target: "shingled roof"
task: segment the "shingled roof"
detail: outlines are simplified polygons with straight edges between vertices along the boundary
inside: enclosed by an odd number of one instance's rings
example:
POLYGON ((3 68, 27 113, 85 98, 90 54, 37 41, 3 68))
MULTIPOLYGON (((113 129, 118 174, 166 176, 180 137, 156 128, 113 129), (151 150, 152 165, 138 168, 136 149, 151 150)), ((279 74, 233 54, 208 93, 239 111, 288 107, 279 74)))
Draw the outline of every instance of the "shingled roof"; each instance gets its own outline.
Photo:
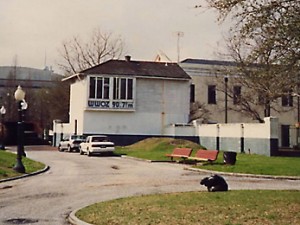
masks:
POLYGON ((120 75, 124 76, 147 77, 173 79, 181 79, 188 80, 192 78, 176 63, 168 63, 144 61, 120 60, 110 60, 98 65, 79 72, 79 74, 71 76, 65 79, 69 79, 78 75, 83 76, 91 74, 104 75, 120 76, 120 75))

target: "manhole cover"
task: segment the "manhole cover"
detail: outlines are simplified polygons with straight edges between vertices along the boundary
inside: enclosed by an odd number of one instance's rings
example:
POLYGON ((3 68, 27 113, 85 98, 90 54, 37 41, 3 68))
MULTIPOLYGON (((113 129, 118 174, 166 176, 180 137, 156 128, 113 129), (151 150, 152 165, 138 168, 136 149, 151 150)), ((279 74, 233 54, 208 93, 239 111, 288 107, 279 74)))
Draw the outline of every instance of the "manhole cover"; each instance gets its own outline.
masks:
POLYGON ((27 224, 36 223, 39 221, 35 219, 21 218, 15 218, 13 219, 9 219, 5 221, 7 224, 27 224))

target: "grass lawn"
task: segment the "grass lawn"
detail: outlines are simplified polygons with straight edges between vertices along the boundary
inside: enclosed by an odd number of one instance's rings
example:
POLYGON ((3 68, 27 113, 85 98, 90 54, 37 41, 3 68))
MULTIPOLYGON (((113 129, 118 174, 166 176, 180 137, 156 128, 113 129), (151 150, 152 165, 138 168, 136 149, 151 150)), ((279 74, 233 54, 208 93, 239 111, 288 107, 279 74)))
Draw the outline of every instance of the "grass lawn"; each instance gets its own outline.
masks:
POLYGON ((75 215, 82 220, 95 225, 106 224, 137 224, 141 225, 145 224, 149 225, 164 224, 182 224, 187 225, 191 224, 212 225, 252 225, 256 224, 261 225, 281 225, 300 224, 300 191, 252 191, 244 190, 242 191, 214 192, 194 192, 144 196, 127 198, 94 204, 78 211, 75 215))
POLYGON ((223 162, 223 156, 221 151, 216 162, 212 164, 205 164, 201 166, 195 166, 199 168, 218 171, 240 173, 252 174, 267 175, 290 176, 300 176, 300 157, 269 157, 260 155, 252 154, 251 155, 247 154, 237 154, 237 160, 235 165, 225 165, 223 162))
MULTIPOLYGON (((0 151, 0 180, 2 179, 14 177, 22 175, 13 170, 14 165, 15 167, 16 159, 16 154, 9 152, 1 150, 0 151)), ((44 168, 46 166, 45 165, 39 162, 34 161, 25 157, 25 159, 23 156, 22 161, 24 166, 26 170, 26 173, 30 173, 35 172, 44 168)))
MULTIPOLYGON (((218 159, 213 164, 205 163, 199 166, 194 167, 210 170, 225 172, 245 173, 252 174, 270 175, 287 176, 300 176, 300 157, 269 157, 260 155, 252 154, 237 154, 237 161, 235 165, 224 165, 223 160, 223 154, 221 150, 218 157, 218 159)), ((193 149, 193 154, 195 154, 196 150, 202 148, 201 146, 195 143, 188 141, 184 140, 180 140, 169 138, 150 138, 129 146, 123 147, 117 147, 116 154, 124 154, 126 155, 144 159, 155 160, 161 161, 162 160, 170 160, 164 155, 171 152, 176 147, 189 147, 193 149)))
POLYGON ((167 157, 165 157, 165 154, 171 153, 174 148, 177 147, 187 147, 195 149, 197 149, 201 148, 201 146, 193 142, 188 141, 179 139, 165 138, 149 138, 142 141, 135 143, 135 144, 123 147, 117 147, 116 153, 119 154, 124 154, 130 156, 144 159, 161 161, 163 160, 167 160, 167 157))

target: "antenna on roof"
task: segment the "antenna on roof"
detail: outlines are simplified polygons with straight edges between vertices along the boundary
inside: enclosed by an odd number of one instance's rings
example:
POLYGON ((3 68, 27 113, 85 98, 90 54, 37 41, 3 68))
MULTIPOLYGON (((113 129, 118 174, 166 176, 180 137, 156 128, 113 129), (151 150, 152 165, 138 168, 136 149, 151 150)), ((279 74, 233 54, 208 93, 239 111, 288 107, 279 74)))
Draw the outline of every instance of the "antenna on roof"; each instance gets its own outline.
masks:
POLYGON ((177 37, 177 61, 179 64, 180 58, 180 38, 184 36, 184 32, 180 31, 178 31, 175 33, 177 37))
POLYGON ((46 69, 47 63, 47 52, 45 48, 44 64, 44 65, 46 69))

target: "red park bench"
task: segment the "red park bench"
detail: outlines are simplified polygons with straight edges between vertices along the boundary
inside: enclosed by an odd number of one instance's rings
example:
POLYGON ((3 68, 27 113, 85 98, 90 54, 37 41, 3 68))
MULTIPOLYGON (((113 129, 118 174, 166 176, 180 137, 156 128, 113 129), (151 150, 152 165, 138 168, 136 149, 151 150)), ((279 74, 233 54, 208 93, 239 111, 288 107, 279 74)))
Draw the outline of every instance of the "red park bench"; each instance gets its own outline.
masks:
POLYGON ((166 157, 170 157, 173 162, 173 158, 177 158, 186 159, 190 156, 192 152, 192 148, 175 148, 171 154, 166 154, 166 157))
POLYGON ((218 156, 219 152, 218 150, 205 150, 201 149, 197 151, 194 157, 188 157, 189 160, 202 161, 208 162, 212 162, 216 160, 218 156))

